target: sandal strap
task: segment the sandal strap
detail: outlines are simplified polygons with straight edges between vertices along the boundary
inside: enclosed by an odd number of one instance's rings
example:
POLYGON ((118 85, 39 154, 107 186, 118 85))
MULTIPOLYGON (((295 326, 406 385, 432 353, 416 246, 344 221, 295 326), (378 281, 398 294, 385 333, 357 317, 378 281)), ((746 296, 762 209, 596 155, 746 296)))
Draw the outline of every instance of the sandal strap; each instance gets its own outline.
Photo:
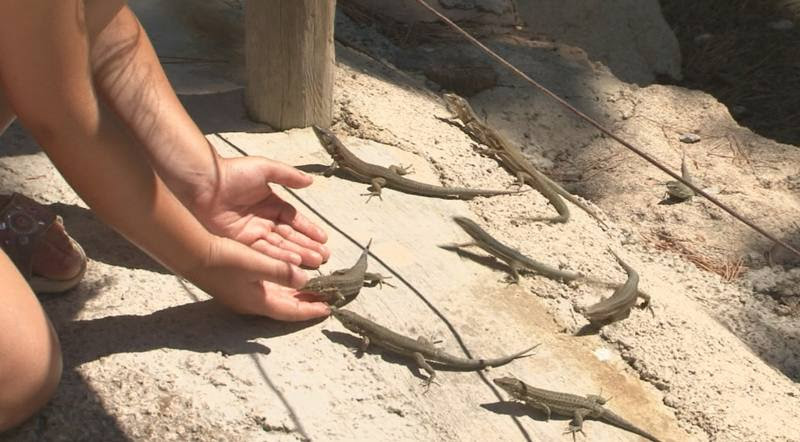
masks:
POLYGON ((34 247, 37 242, 56 220, 56 216, 52 211, 31 199, 18 193, 14 193, 4 207, 0 208, 0 246, 15 264, 19 272, 27 279, 32 275, 32 260, 34 247))

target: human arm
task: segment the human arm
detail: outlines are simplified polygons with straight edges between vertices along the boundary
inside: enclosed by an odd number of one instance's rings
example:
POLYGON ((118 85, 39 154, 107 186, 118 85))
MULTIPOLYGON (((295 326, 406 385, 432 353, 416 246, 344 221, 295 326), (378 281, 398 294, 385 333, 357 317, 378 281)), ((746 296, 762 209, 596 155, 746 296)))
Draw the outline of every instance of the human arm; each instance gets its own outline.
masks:
POLYGON ((287 165, 257 157, 226 159, 219 157, 181 104, 167 79, 145 32, 129 8, 118 0, 88 0, 88 25, 91 43, 90 58, 97 91, 142 144, 150 160, 166 184, 202 223, 213 233, 234 239, 274 258, 315 268, 328 259, 330 253, 323 243, 328 240, 325 233, 272 191, 269 183, 295 188, 311 185, 311 177, 287 165))
POLYGON ((223 303, 240 312, 266 315, 281 319, 301 320, 325 315, 329 311, 323 304, 301 302, 294 291, 278 289, 264 280, 298 289, 307 281, 305 273, 292 264, 265 256, 235 241, 209 233, 178 200, 151 167, 140 146, 112 112, 105 108, 95 91, 90 74, 88 38, 84 18, 83 2, 79 0, 7 0, 0 3, 0 83, 10 104, 68 182, 101 219, 173 271, 184 276, 223 303))

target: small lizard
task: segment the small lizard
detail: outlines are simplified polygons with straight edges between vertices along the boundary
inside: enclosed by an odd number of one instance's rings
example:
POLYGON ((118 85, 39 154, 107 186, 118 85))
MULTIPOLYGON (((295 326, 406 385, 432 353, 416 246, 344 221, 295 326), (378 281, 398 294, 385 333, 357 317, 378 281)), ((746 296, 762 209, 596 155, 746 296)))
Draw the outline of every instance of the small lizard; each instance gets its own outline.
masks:
POLYGON ((337 270, 328 275, 313 278, 306 283, 299 291, 319 293, 325 302, 337 306, 343 304, 347 298, 357 295, 364 286, 371 287, 384 284, 387 278, 378 273, 372 273, 366 272, 369 248, 373 239, 371 239, 364 248, 361 255, 352 268, 337 270))
MULTIPOLYGON (((684 184, 678 181, 671 180, 666 182, 667 192, 668 195, 678 201, 685 201, 690 199, 695 195, 694 191, 684 184)), ((694 184, 690 175, 685 159, 685 153, 682 158, 681 166, 682 178, 690 183, 694 184)))
POLYGON ((627 318, 630 314, 631 309, 635 306, 638 298, 641 297, 644 301, 638 308, 650 308, 652 314, 652 309, 650 306, 650 296, 638 290, 639 277, 637 272, 620 258, 614 251, 609 249, 610 252, 627 273, 628 277, 625 283, 617 288, 612 296, 588 307, 582 310, 581 314, 585 315, 592 325, 606 325, 627 318))
POLYGON ((477 223, 466 217, 457 216, 452 218, 473 240, 472 242, 454 245, 458 248, 470 246, 477 246, 499 259, 507 263, 510 268, 514 283, 518 283, 520 278, 518 271, 523 268, 527 268, 552 279, 565 281, 566 282, 585 279, 584 274, 557 269, 539 262, 500 242, 494 238, 487 232, 480 227, 477 223))
POLYGON ((569 222, 570 214, 569 209, 562 199, 562 197, 577 206, 598 221, 602 226, 606 227, 605 223, 600 219, 597 213, 581 202, 557 183, 538 170, 524 155, 518 147, 510 142, 498 132, 492 128, 477 115, 465 99, 455 94, 448 93, 443 95, 444 100, 451 113, 462 122, 462 128, 479 142, 486 145, 490 150, 517 178, 520 185, 527 184, 539 191, 553 206, 558 213, 559 217, 548 219, 552 222, 563 223, 569 222))
POLYGON ((496 367, 504 365, 518 358, 530 356, 530 351, 536 348, 539 344, 517 353, 502 357, 491 359, 473 359, 454 356, 436 348, 432 343, 423 337, 419 337, 417 340, 401 335, 351 311, 339 308, 333 307, 331 313, 345 328, 363 337, 360 349, 362 353, 372 344, 398 354, 412 358, 420 369, 428 373, 428 377, 425 382, 428 386, 434 381, 436 373, 428 361, 447 367, 455 369, 476 371, 489 367, 496 367))
POLYGON ((535 409, 542 410, 545 414, 548 421, 552 414, 573 418, 566 433, 571 433, 574 441, 576 432, 580 432, 585 435, 582 428, 583 420, 588 418, 600 421, 636 434, 654 442, 660 442, 659 439, 634 425, 611 411, 602 406, 608 401, 597 395, 580 396, 568 393, 557 392, 534 387, 512 377, 495 378, 493 382, 508 393, 513 398, 522 402, 535 409))
POLYGON ((494 190, 436 186, 412 180, 404 177, 410 171, 408 167, 394 165, 389 168, 365 162, 354 154, 330 131, 313 125, 314 131, 326 151, 332 156, 333 163, 325 174, 330 174, 337 169, 341 169, 358 181, 370 184, 368 202, 374 195, 382 199, 381 188, 386 187, 408 193, 431 197, 461 199, 469 199, 479 196, 491 196, 523 193, 519 190, 494 190))
MULTIPOLYGON (((581 273, 561 270, 537 261, 502 243, 493 237, 476 223, 468 218, 457 216, 453 220, 474 240, 471 242, 449 246, 457 248, 471 246, 477 246, 493 256, 507 263, 512 273, 513 282, 518 284, 520 276, 518 272, 522 269, 528 269, 551 279, 567 282, 580 282, 614 288, 621 289, 629 283, 622 284, 591 278, 581 273)), ((650 295, 635 287, 633 292, 647 301, 640 308, 649 308, 650 295)))

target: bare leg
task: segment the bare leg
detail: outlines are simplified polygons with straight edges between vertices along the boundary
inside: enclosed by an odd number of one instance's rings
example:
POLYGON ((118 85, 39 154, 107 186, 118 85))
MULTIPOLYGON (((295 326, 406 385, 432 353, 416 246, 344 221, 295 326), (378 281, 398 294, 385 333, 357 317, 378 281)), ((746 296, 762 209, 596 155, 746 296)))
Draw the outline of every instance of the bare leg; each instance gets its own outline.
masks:
POLYGON ((2 88, 0 88, 0 134, 1 136, 14 120, 15 120, 16 116, 13 110, 8 105, 4 94, 2 88))
POLYGON ((0 402, 0 433, 21 423, 46 404, 57 388, 62 370, 61 352, 57 336, 34 294, 5 253, 0 250, 0 280, 2 284, 0 291, 0 324, 4 324, 0 333, 0 402))

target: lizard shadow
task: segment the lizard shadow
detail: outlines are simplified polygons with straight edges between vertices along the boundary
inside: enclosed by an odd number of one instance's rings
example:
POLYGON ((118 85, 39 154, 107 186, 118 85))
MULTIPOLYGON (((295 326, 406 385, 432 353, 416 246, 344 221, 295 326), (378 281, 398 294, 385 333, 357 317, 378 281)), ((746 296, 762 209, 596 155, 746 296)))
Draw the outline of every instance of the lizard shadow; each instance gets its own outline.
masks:
POLYGON ((578 336, 579 337, 584 336, 595 335, 599 334, 600 330, 604 326, 590 323, 583 326, 575 332, 574 336, 578 336))
MULTIPOLYGON (((309 163, 311 164, 306 164, 294 166, 295 168, 300 170, 306 173, 325 176, 329 169, 330 165, 319 164, 313 163, 309 163)), ((329 175, 331 174, 341 178, 346 178, 343 172, 336 171, 327 174, 329 175)))
POLYGON ((544 412, 533 408, 523 403, 515 401, 502 401, 500 402, 488 403, 480 404, 480 407, 494 413, 516 417, 528 417, 539 422, 558 421, 571 421, 571 418, 554 414, 548 419, 544 412))
POLYGON ((328 330, 322 330, 322 333, 330 340, 335 343, 354 349, 355 356, 360 359, 366 354, 378 356, 386 362, 397 364, 404 365, 412 372, 415 377, 423 380, 428 379, 421 372, 413 361, 408 358, 385 351, 376 346, 370 346, 362 353, 359 348, 362 341, 360 338, 352 334, 328 330))
POLYGON ((657 203, 659 205, 676 205, 682 203, 688 202, 687 200, 683 200, 675 197, 671 195, 668 195, 668 196, 664 198, 657 203))
POLYGON ((438 245, 439 248, 453 252, 459 255, 459 257, 468 259, 483 266, 499 271, 510 272, 510 267, 493 256, 481 255, 464 249, 451 244, 444 244, 442 245, 438 245))

